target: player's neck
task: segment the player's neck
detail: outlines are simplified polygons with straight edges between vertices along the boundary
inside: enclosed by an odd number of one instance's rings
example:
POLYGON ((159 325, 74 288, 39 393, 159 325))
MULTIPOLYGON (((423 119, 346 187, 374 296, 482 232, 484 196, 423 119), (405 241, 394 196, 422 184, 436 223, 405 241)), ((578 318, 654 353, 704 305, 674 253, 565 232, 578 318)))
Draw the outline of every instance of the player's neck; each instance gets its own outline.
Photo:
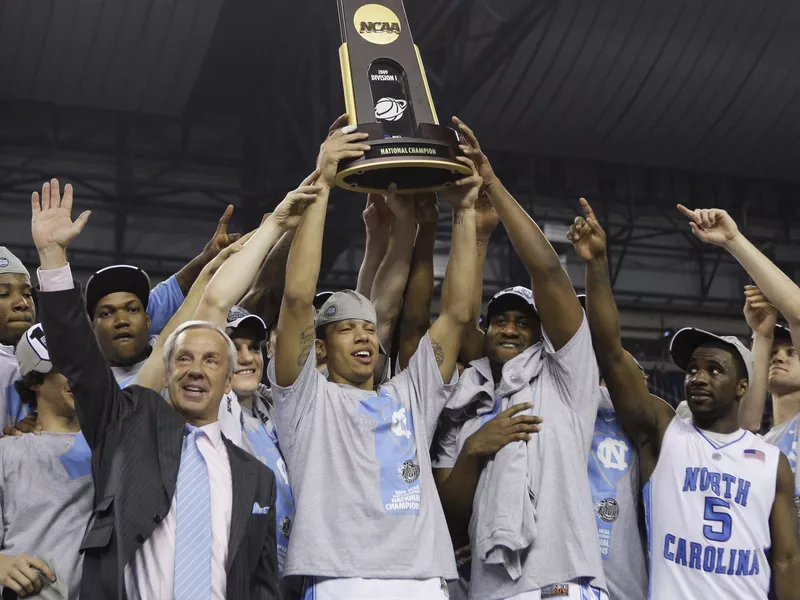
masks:
POLYGON ((329 370, 329 379, 332 383, 349 385, 362 390, 370 391, 374 390, 374 375, 364 382, 358 383, 350 381, 331 370, 329 370))
POLYGON ((51 432, 74 433, 80 431, 80 425, 76 415, 69 416, 65 416, 57 414, 45 406, 40 404, 38 408, 37 423, 42 429, 42 431, 51 432))
POLYGON ((237 394, 237 396, 240 406, 247 409, 252 410, 253 404, 253 400, 254 394, 247 396, 241 396, 237 394))
POLYGON ((724 417, 705 420, 693 415, 693 424, 700 429, 713 433, 722 434, 730 434, 739 430, 738 418, 737 411, 732 411, 732 414, 724 417))
POLYGON ((773 393, 772 399, 773 415, 773 421, 775 427, 791 419, 800 412, 800 389, 787 394, 781 395, 773 393))

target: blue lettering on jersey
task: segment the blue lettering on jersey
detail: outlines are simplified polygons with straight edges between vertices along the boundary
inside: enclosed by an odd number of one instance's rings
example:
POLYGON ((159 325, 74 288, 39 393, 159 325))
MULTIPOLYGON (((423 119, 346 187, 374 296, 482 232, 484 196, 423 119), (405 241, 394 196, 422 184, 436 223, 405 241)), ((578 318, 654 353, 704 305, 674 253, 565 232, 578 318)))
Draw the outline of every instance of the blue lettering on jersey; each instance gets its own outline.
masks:
POLYGON ((731 499, 742 506, 746 507, 751 482, 729 474, 709 471, 706 467, 699 468, 687 467, 684 480, 683 492, 690 492, 699 491, 703 492, 710 491, 720 498, 731 499))
POLYGON ((420 510, 421 490, 419 479, 420 467, 417 460, 413 416, 409 410, 390 396, 385 390, 380 390, 379 394, 360 401, 359 412, 371 418, 376 423, 375 436, 375 453, 380 466, 380 489, 385 515, 418 515, 420 510))
POLYGON ((277 487, 276 516, 276 533, 278 565, 279 575, 282 574, 287 552, 292 521, 295 507, 292 493, 289 484, 287 468, 276 443, 268 431, 263 425, 256 428, 246 425, 244 430, 251 449, 255 457, 272 470, 275 476, 277 487))
POLYGON ((604 560, 608 559, 611 544, 613 525, 619 516, 619 505, 616 499, 617 483, 629 472, 634 453, 633 446, 618 424, 615 413, 612 409, 600 409, 597 415, 588 466, 588 472, 595 511, 602 556, 604 560))
POLYGON ((62 454, 59 458, 70 479, 74 480, 91 474, 91 450, 82 432, 79 432, 75 437, 72 447, 66 453, 62 454))
POLYGON ((760 574, 760 568, 757 551, 718 547, 691 542, 669 533, 664 536, 663 556, 666 560, 685 567, 718 575, 735 576, 751 576, 760 574))

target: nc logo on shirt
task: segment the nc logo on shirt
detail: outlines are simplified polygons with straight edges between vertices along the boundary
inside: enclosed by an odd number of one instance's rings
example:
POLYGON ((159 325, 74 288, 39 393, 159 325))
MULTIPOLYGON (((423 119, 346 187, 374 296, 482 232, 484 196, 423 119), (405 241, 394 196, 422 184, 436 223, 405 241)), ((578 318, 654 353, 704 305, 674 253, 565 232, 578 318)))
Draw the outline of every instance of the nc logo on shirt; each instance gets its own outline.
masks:
POLYGON ((608 437, 601 442, 597 448, 597 456, 605 469, 612 469, 620 471, 624 471, 628 468, 628 464, 626 460, 626 454, 629 448, 627 444, 621 440, 608 437))
POLYGON ((406 407, 401 407, 399 410, 392 413, 392 424, 391 429, 393 434, 399 437, 411 438, 411 431, 408 429, 406 411, 406 407))

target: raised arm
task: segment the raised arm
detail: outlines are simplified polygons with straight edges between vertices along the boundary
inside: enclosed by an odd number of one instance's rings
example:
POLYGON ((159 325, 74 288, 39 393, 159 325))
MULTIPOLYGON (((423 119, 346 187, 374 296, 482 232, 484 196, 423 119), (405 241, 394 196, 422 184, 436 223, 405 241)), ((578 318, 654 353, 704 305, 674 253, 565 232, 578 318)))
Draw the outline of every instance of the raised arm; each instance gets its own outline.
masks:
POLYGON ((394 330, 401 311, 404 291, 408 281, 414 245, 415 219, 414 198, 396 196, 394 187, 390 187, 385 201, 393 215, 388 248, 376 274, 370 296, 375 308, 377 319, 377 331, 379 339, 387 354, 383 359, 376 361, 376 381, 380 381, 380 375, 384 372, 385 360, 392 356, 392 345, 394 330))
POLYGON ((506 189, 496 176, 475 135, 462 121, 453 118, 466 143, 461 146, 462 151, 473 159, 483 179, 483 185, 505 228, 512 244, 531 277, 535 303, 543 328, 556 350, 565 345, 577 332, 582 322, 583 312, 574 290, 557 254, 535 222, 506 189))
POLYGON ((239 252, 223 265, 211 280, 195 314, 196 319, 211 321, 222 327, 226 325, 228 311, 246 292, 267 255, 286 231, 296 229, 307 206, 313 204, 322 186, 312 184, 320 173, 315 170, 301 182, 298 188, 290 192, 274 211, 259 227, 239 252))
POLYGON ((239 306, 248 311, 261 317, 266 324, 271 324, 278 312, 283 294, 288 253, 294 238, 294 230, 285 232, 277 243, 272 249, 263 263, 256 278, 244 298, 239 302, 239 306))
POLYGON ((777 311, 756 286, 746 286, 744 314, 747 323, 753 333, 752 353, 753 359, 753 376, 748 386, 748 390, 740 404, 738 418, 740 427, 753 432, 758 432, 761 426, 766 402, 769 371, 777 315, 777 311))
POLYGON ((285 288, 278 321, 275 356, 276 382, 279 386, 288 387, 294 384, 302 370, 308 355, 313 349, 315 340, 313 302, 319 276, 324 228, 329 195, 340 159, 361 157, 369 147, 361 142, 369 136, 364 133, 353 133, 355 126, 349 126, 341 130, 334 131, 322 145, 318 163, 320 174, 317 182, 321 189, 316 200, 306 211, 298 227, 288 258, 285 288))
POLYGON ((478 268, 474 288, 472 324, 466 328, 463 345, 460 356, 462 362, 466 364, 483 357, 484 330, 480 326, 480 320, 483 297, 483 269, 488 251, 488 246, 492 234, 500 220, 499 215, 489 199, 488 194, 483 190, 476 202, 476 231, 478 262, 478 268))
POLYGON ((248 237, 253 234, 249 234, 222 251, 204 267, 192 286, 183 303, 166 324, 153 347, 149 357, 136 375, 134 384, 151 389, 160 393, 164 386, 165 367, 162 354, 166 339, 183 323, 192 319, 199 305, 208 284, 216 272, 228 257, 242 249, 242 244, 246 242, 248 237))
POLYGON ((794 477, 787 459, 781 452, 779 459, 775 498, 770 518, 771 548, 771 565, 773 572, 776 592, 778 600, 800 600, 800 545, 798 545, 798 522, 797 511, 794 504, 794 477))
POLYGON ((363 218, 366 230, 365 254, 358 275, 356 291, 369 299, 374 286, 374 280, 388 250, 390 234, 393 218, 392 212, 387 205, 383 196, 379 194, 369 194, 367 198, 367 205, 363 213, 363 218))
POLYGON ((434 289, 434 269, 433 260, 439 213, 435 194, 424 196, 417 196, 415 211, 418 227, 413 251, 410 271, 403 299, 400 326, 399 349, 399 365, 401 370, 405 369, 431 324, 431 307, 434 289))
POLYGON ((107 363, 101 352, 89 321, 79 289, 74 287, 66 255, 66 247, 81 232, 90 214, 87 210, 72 222, 73 188, 68 183, 61 199, 58 180, 54 179, 43 185, 41 196, 34 192, 32 196, 32 236, 39 254, 41 267, 39 275, 41 287, 39 302, 43 327, 47 336, 48 348, 54 368, 68 379, 75 398, 76 410, 83 433, 89 446, 94 450, 101 446, 107 430, 115 426, 123 415, 133 409, 133 398, 124 394, 119 388, 107 363))
POLYGON ((794 346, 800 349, 800 288, 745 237, 739 230, 734 220, 726 211, 719 209, 701 209, 691 210, 679 204, 678 208, 690 221, 690 226, 694 235, 704 242, 725 248, 742 266, 767 298, 788 321, 794 346))
POLYGON ((465 327, 470 323, 472 315, 473 288, 478 267, 476 247, 475 214, 475 205, 482 181, 472 160, 460 155, 457 159, 472 168, 474 174, 458 181, 456 185, 442 194, 450 204, 453 212, 451 246, 449 259, 442 288, 441 313, 430 329, 429 335, 442 378, 446 382, 451 379, 461 347, 465 327))
POLYGON ((218 223, 216 231, 204 248, 202 252, 176 273, 175 277, 180 288, 184 295, 188 294, 194 282, 204 267, 225 248, 237 241, 242 235, 237 233, 228 233, 227 228, 234 211, 234 205, 228 205, 218 223))
POLYGON ((577 217, 570 229, 568 236, 578 256, 587 264, 586 279, 586 293, 588 320, 593 344, 600 369, 609 391, 618 418, 641 451, 644 446, 656 452, 674 413, 669 405, 650 395, 640 369, 630 354, 622 348, 619 315, 611 289, 606 251, 606 237, 586 199, 580 199, 586 218, 577 217))

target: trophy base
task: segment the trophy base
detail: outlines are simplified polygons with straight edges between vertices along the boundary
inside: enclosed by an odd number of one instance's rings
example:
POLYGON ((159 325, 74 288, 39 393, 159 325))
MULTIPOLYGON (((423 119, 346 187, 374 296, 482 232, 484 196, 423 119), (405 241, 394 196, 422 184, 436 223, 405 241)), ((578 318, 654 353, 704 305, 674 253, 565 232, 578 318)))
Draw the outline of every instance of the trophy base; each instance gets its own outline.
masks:
POLYGON ((336 185, 351 191, 367 193, 385 193, 391 183, 397 184, 397 194, 409 194, 440 191, 452 186, 461 179, 472 174, 470 167, 454 159, 458 154, 458 137, 452 129, 437 125, 421 124, 417 132, 418 137, 384 137, 382 124, 360 124, 357 131, 370 133, 370 139, 362 142, 372 147, 363 157, 341 163, 335 181, 336 185))

